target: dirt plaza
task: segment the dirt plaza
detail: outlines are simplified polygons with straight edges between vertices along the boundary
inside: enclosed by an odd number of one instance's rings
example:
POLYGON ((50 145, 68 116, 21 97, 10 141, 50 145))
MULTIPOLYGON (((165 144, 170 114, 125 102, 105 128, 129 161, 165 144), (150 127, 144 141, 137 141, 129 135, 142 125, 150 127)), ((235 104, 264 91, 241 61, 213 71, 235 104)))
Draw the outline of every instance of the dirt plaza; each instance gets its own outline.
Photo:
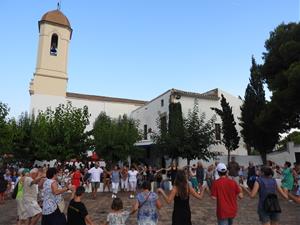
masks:
MULTIPOLYGON (((206 193, 202 201, 191 198, 190 202, 192 214, 192 221, 193 225, 216 225, 215 207, 216 203, 206 193)), ((112 200, 111 198, 111 194, 107 193, 98 193, 96 201, 92 199, 90 194, 86 193, 82 201, 85 203, 91 217, 96 224, 103 224, 109 211, 112 200)), ((244 199, 239 201, 239 212, 234 224, 239 225, 259 225, 258 216, 256 212, 258 198, 250 199, 247 195, 244 199)), ((281 215, 280 225, 300 225, 300 206, 292 202, 281 200, 280 202, 283 211, 281 215)), ((0 205, 0 225, 16 225, 16 201, 12 200, 7 200, 4 205, 0 205)), ((163 207, 159 212, 159 225, 171 225, 171 221, 173 205, 167 205, 163 200, 163 207)), ((128 198, 128 194, 121 193, 119 196, 122 198, 124 204, 124 208, 129 210, 134 201, 134 200, 128 198)), ((132 215, 127 223, 129 225, 133 225, 137 224, 136 219, 136 215, 132 215)), ((69 200, 70 195, 65 195, 66 204, 69 200)))

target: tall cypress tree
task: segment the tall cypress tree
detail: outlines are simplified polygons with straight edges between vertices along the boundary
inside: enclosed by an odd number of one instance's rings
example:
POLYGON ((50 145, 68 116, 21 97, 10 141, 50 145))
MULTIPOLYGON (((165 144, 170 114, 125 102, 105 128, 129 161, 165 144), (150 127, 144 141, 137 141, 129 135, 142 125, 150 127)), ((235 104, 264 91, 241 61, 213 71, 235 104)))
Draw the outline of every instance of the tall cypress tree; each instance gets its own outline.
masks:
POLYGON ((169 111, 168 132, 168 142, 167 153, 172 159, 176 159, 181 156, 182 156, 184 149, 184 125, 182 112, 182 108, 180 102, 176 103, 170 103, 169 106, 169 111))
POLYGON ((241 133, 248 150, 248 154, 251 153, 250 149, 255 146, 255 143, 257 139, 257 131, 258 129, 255 123, 256 118, 257 118, 263 109, 266 103, 265 97, 265 93, 263 85, 263 81, 260 74, 261 70, 261 66, 256 63, 254 57, 252 57, 252 65, 250 70, 250 74, 249 83, 247 86, 245 93, 244 102, 241 108, 241 112, 240 125, 242 129, 241 133))
POLYGON ((211 108, 221 117, 222 123, 222 130, 223 136, 222 141, 226 148, 228 152, 228 163, 230 159, 230 153, 239 147, 239 142, 240 138, 237 131, 236 126, 235 128, 236 123, 232 112, 232 108, 227 101, 223 94, 221 96, 221 104, 222 110, 217 108, 211 108))
POLYGON ((252 65, 250 71, 250 76, 249 83, 246 90, 245 95, 245 100, 241 108, 241 112, 240 125, 242 129, 241 133, 243 137, 245 142, 249 148, 253 147, 254 149, 258 150, 261 156, 264 163, 266 163, 267 153, 272 151, 279 138, 279 134, 281 117, 278 113, 279 111, 271 103, 267 102, 265 98, 265 94, 263 84, 264 83, 262 74, 261 73, 261 65, 257 65, 254 58, 252 58, 252 65))

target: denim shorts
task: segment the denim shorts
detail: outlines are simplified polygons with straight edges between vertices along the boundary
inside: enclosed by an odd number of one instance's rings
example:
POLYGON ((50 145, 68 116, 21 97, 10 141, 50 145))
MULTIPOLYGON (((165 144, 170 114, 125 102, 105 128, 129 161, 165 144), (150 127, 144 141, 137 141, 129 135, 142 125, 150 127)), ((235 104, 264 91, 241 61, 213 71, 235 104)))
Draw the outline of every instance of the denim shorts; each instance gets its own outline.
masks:
POLYGON ((271 221, 275 222, 279 221, 280 213, 268 213, 263 210, 259 209, 261 210, 258 210, 259 220, 264 224, 271 221))
POLYGON ((100 186, 100 182, 91 182, 91 185, 93 189, 98 189, 100 186))
POLYGON ((229 218, 227 219, 223 219, 219 220, 218 218, 218 225, 232 225, 233 223, 233 218, 229 218))

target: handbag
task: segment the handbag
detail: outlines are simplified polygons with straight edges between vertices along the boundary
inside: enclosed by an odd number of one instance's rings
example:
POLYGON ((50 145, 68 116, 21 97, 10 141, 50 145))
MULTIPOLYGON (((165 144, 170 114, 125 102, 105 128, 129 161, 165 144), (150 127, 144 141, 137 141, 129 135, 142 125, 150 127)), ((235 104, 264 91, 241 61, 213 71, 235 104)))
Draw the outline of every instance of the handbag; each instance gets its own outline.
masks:
POLYGON ((57 205, 61 213, 64 213, 65 205, 65 201, 63 199, 58 203, 57 204, 57 205))
POLYGON ((16 199, 17 194, 18 192, 18 188, 19 182, 17 182, 17 184, 15 186, 11 195, 12 199, 16 199))

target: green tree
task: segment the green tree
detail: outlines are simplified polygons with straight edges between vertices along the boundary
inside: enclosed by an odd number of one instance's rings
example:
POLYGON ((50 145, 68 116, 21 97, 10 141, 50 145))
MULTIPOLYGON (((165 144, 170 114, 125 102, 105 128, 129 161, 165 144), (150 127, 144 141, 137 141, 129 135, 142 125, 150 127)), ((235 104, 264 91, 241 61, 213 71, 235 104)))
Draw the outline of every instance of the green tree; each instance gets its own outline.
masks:
POLYGON ((263 84, 263 80, 261 74, 261 66, 256 64, 254 58, 252 58, 252 64, 249 82, 245 94, 245 99, 243 104, 241 107, 241 113, 240 124, 242 128, 241 133, 243 137, 245 142, 249 148, 253 148, 259 152, 261 156, 264 163, 266 163, 266 157, 267 153, 272 151, 279 138, 280 123, 277 121, 280 121, 278 113, 280 111, 274 109, 271 105, 271 103, 268 103, 265 98, 265 94, 263 84))
POLYGON ((121 160, 127 160, 127 156, 133 156, 137 154, 137 148, 134 144, 141 138, 140 133, 138 129, 138 123, 134 120, 129 118, 125 115, 116 119, 112 119, 103 112, 102 111, 97 118, 94 124, 93 132, 96 150, 97 154, 101 157, 108 161, 117 162, 121 160))
POLYGON ((187 118, 184 125, 186 133, 185 142, 185 148, 184 152, 182 156, 187 159, 188 165, 189 165, 191 160, 196 159, 201 159, 207 161, 212 158, 220 154, 218 152, 214 152, 210 151, 210 146, 217 144, 215 137, 215 128, 214 130, 216 118, 215 116, 210 119, 207 122, 205 113, 200 114, 198 102, 195 98, 193 110, 188 112, 187 118))
POLYGON ((279 115, 279 117, 273 119, 280 122, 280 132, 283 132, 291 128, 300 127, 300 52, 300 23, 291 23, 287 24, 280 24, 275 30, 270 33, 270 37, 265 43, 266 52, 263 55, 264 62, 262 66, 262 76, 265 80, 272 94, 271 103, 269 106, 274 114, 279 115))
POLYGON ((89 123, 89 115, 87 107, 79 108, 74 108, 69 101, 66 105, 62 104, 53 110, 49 108, 44 112, 40 112, 37 116, 31 115, 24 113, 16 120, 11 120, 11 125, 13 132, 13 151, 16 158, 21 159, 25 159, 31 161, 38 159, 45 160, 56 159, 64 161, 73 158, 81 158, 85 153, 88 148, 88 144, 86 143, 87 137, 86 128, 89 123))
POLYGON ((62 160, 74 158, 80 158, 86 152, 88 148, 87 139, 88 136, 86 130, 88 124, 89 126, 89 119, 90 115, 88 111, 88 107, 78 108, 72 106, 71 102, 67 102, 67 104, 60 104, 54 111, 49 108, 44 112, 40 113, 37 120, 40 122, 38 128, 44 128, 48 130, 44 135, 48 135, 47 140, 48 145, 48 149, 46 154, 52 158, 56 158, 62 160), (43 124, 46 122, 43 120, 47 120, 47 124, 43 124))
POLYGON ((31 161, 35 159, 35 154, 38 150, 34 148, 33 140, 32 136, 33 138, 32 132, 35 121, 35 119, 33 115, 31 116, 27 113, 22 113, 17 120, 13 119, 12 119, 10 123, 12 128, 13 134, 13 153, 15 158, 19 160, 26 161, 31 161))
POLYGON ((184 123, 181 104, 180 102, 176 103, 170 103, 169 106, 169 112, 168 129, 167 144, 168 146, 166 150, 167 150, 166 154, 174 160, 175 159, 176 159, 184 154, 184 150, 185 140, 184 141, 185 134, 184 123))
POLYGON ((236 127, 236 123, 232 112, 232 108, 227 101, 223 94, 221 96, 221 105, 222 109, 215 108, 211 108, 221 117, 222 123, 222 130, 223 136, 222 141, 226 148, 228 152, 228 163, 230 159, 230 153, 239 147, 239 142, 240 138, 237 131, 236 127))
POLYGON ((254 57, 252 57, 252 65, 250 70, 250 74, 249 83, 246 89, 245 94, 243 105, 241 107, 241 111, 240 126, 242 127, 241 134, 243 139, 247 146, 248 154, 251 154, 251 147, 257 146, 255 143, 257 139, 261 137, 258 131, 258 127, 255 121, 260 114, 264 108, 266 104, 265 93, 263 85, 263 81, 261 77, 261 66, 256 63, 254 57))
POLYGON ((12 138, 12 134, 11 127, 9 123, 9 121, 7 117, 9 113, 9 109, 7 105, 1 102, 0 103, 0 156, 5 153, 9 153, 11 152, 12 138))
POLYGON ((274 148, 275 146, 278 142, 280 136, 279 133, 281 125, 280 124, 280 118, 281 116, 280 111, 273 107, 270 102, 267 102, 263 109, 256 119, 255 118, 254 124, 257 128, 256 133, 257 131, 256 138, 254 144, 254 148, 259 151, 260 154, 262 158, 263 163, 265 164, 267 159, 267 153, 271 152, 274 148))

